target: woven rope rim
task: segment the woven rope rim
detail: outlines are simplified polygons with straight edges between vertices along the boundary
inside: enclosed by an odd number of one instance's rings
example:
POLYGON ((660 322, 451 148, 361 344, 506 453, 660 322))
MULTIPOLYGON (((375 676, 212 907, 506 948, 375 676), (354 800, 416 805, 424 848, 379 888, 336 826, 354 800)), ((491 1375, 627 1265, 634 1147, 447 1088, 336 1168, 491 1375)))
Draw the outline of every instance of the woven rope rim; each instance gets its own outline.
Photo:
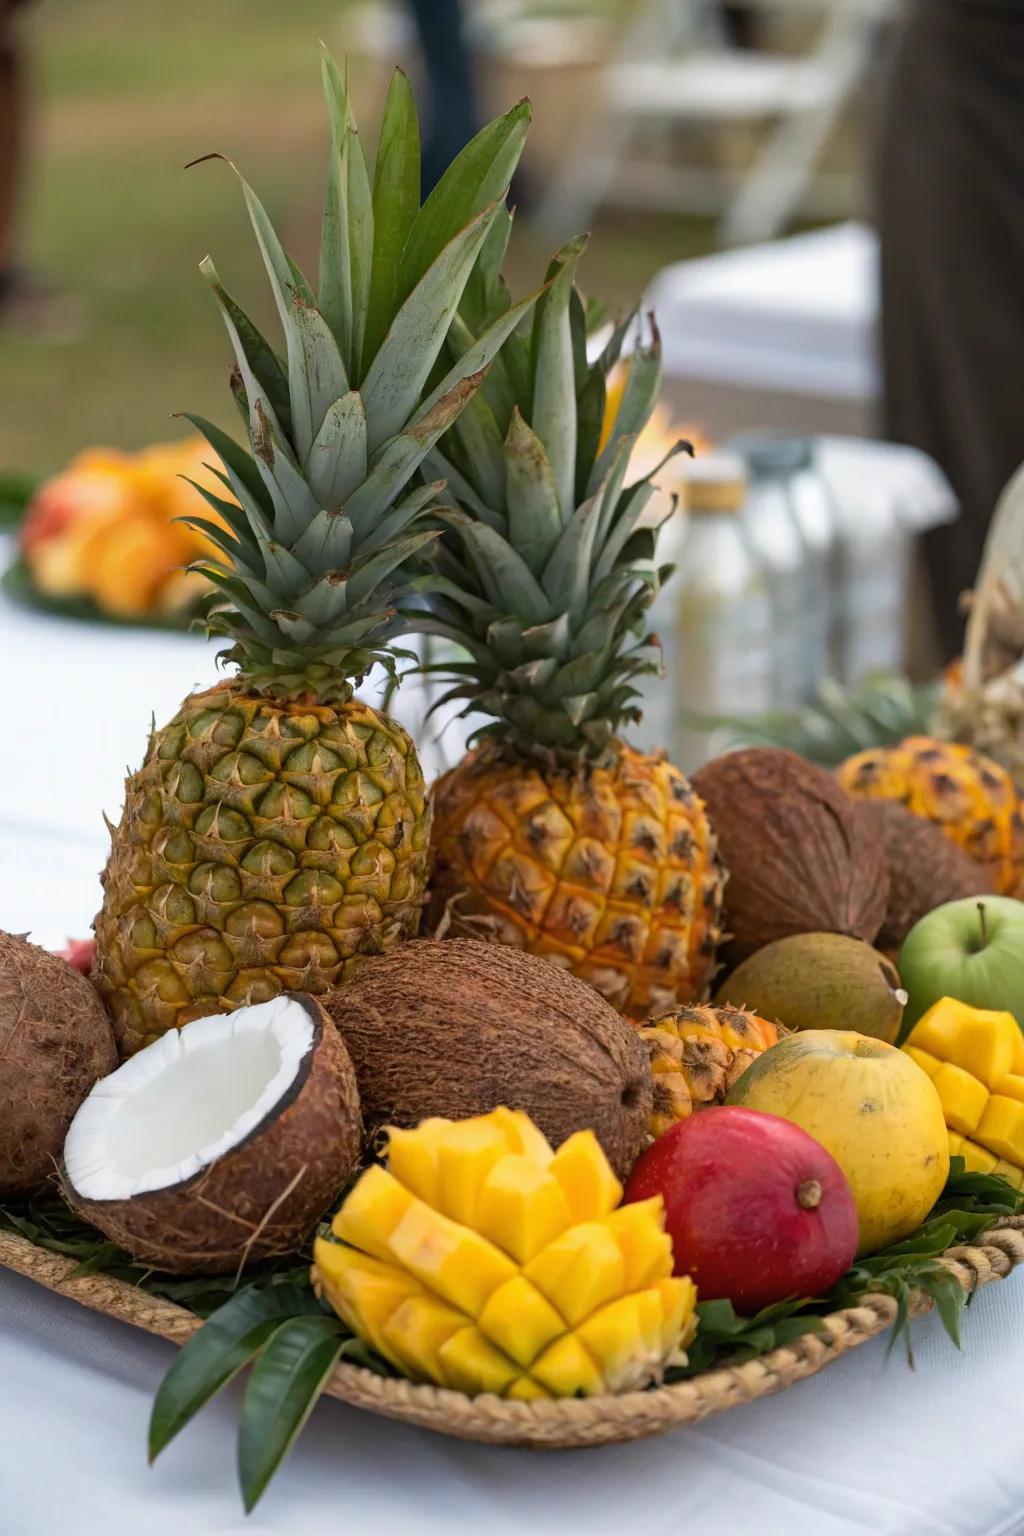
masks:
MULTIPOLYGON (((894 1320, 897 1305, 891 1296, 867 1295, 856 1305, 825 1316, 821 1332, 807 1335, 752 1361, 713 1369, 687 1381, 647 1391, 593 1398, 518 1403, 487 1395, 472 1399, 454 1391, 378 1376, 365 1368, 344 1364, 335 1368, 325 1392, 347 1404, 456 1437, 489 1444, 551 1448, 583 1447, 635 1440, 700 1421, 738 1405, 784 1390, 884 1331, 894 1320)), ((183 1308, 102 1273, 72 1277, 77 1262, 49 1252, 16 1235, 0 1231, 0 1265, 86 1306, 181 1345, 200 1327, 200 1320, 183 1308)), ((1004 1277, 1024 1261, 1024 1216, 1003 1219, 976 1244, 948 1248, 941 1260, 967 1293, 1004 1277)), ((931 1298, 915 1291, 909 1312, 913 1318, 931 1310, 931 1298)))

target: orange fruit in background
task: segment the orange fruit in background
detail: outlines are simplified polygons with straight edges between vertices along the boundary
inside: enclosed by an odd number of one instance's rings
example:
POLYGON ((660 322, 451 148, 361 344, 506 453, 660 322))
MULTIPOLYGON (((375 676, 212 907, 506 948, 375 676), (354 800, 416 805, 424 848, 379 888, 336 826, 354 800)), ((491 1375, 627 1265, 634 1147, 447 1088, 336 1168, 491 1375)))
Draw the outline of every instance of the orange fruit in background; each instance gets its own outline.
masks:
POLYGON ((196 513, 218 522, 217 515, 183 475, 225 494, 206 464, 215 457, 202 438, 191 437, 180 442, 153 445, 132 455, 104 448, 88 449, 39 489, 27 512, 19 543, 38 588, 49 597, 89 596, 106 612, 125 618, 183 609, 209 588, 203 577, 184 569, 192 560, 215 551, 210 539, 177 520, 196 513))

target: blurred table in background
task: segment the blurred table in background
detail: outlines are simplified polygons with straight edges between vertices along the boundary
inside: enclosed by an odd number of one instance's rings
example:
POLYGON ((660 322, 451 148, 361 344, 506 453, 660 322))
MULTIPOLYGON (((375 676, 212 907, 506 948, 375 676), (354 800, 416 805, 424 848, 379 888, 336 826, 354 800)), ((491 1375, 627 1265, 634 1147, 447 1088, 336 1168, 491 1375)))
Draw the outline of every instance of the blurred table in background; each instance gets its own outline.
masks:
POLYGON ((655 310, 664 348, 665 396, 685 419, 696 421, 713 440, 739 430, 762 428, 802 434, 841 433, 870 436, 879 386, 874 337, 878 313, 877 242, 867 226, 851 222, 769 243, 684 262, 662 269, 648 289, 644 305, 655 310))

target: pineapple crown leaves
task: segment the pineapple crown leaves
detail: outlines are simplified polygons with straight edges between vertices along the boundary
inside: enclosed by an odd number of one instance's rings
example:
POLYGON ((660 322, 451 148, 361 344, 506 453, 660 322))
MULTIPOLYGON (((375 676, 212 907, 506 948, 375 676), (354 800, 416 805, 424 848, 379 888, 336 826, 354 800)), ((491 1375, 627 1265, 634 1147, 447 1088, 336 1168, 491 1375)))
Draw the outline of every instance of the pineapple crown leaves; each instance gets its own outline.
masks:
MULTIPOLYGON (((516 322, 479 391, 450 430, 424 457, 424 472, 444 478, 454 505, 439 514, 448 536, 424 549, 420 561, 428 570, 416 585, 429 612, 416 627, 460 645, 471 661, 432 667, 452 680, 437 706, 461 703, 463 716, 479 712, 493 717, 477 736, 493 735, 519 753, 600 759, 624 724, 639 718, 637 680, 661 669, 657 642, 645 632, 645 613, 671 568, 657 566, 652 477, 626 485, 630 453, 657 399, 661 371, 660 338, 651 316, 649 339, 638 339, 615 416, 606 422, 607 381, 635 315, 622 320, 595 361, 587 360, 588 314, 574 279, 585 240, 578 237, 556 254, 531 319, 516 322)), ((510 308, 500 273, 511 220, 501 209, 487 237, 448 340, 455 353, 473 346, 475 333, 510 308)))
POLYGON ((409 81, 396 70, 387 95, 372 182, 344 80, 325 53, 322 78, 332 130, 316 293, 283 247, 256 192, 238 177, 274 297, 285 344, 282 358, 226 289, 209 257, 200 264, 227 328, 235 359, 231 385, 248 435, 248 449, 199 416, 186 417, 206 437, 221 463, 214 471, 225 494, 197 487, 215 517, 186 519, 211 539, 217 554, 196 564, 218 590, 206 627, 232 642, 223 657, 237 664, 247 688, 285 698, 311 695, 323 703, 347 700, 354 681, 379 662, 394 676, 395 639, 409 629, 401 610, 409 561, 439 534, 423 525, 442 487, 413 479, 431 448, 473 400, 501 343, 528 314, 537 296, 503 308, 455 357, 442 356, 445 339, 479 255, 497 220, 527 133, 530 106, 524 101, 483 129, 457 157, 421 207, 418 121, 409 81))

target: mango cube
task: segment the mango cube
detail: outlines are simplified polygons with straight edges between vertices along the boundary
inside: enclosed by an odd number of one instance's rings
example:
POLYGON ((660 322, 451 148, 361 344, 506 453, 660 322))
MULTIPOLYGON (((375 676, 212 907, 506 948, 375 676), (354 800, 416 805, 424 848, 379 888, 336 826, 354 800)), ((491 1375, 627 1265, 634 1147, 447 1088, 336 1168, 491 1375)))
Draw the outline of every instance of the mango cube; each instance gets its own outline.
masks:
POLYGON ((962 1068, 945 1061, 939 1067, 932 1079, 942 1104, 946 1126, 968 1135, 974 1131, 984 1111, 989 1098, 989 1092, 985 1085, 962 1068))
POLYGON ((988 1174, 994 1172, 997 1164, 997 1158, 991 1153, 977 1143, 964 1137, 959 1155, 963 1157, 967 1172, 988 1174))
POLYGON ((492 1290, 516 1274, 516 1267, 508 1257, 478 1233, 443 1216, 419 1201, 413 1201, 390 1239, 391 1256, 442 1298, 471 1315, 479 1313, 492 1290))
POLYGON ((521 1263, 525 1263, 572 1224, 572 1215, 561 1186, 547 1168, 540 1167, 525 1155, 507 1154, 491 1168, 480 1184, 477 1194, 476 1227, 521 1263))
POLYGON ((579 1131, 568 1138, 556 1151, 550 1165, 550 1172, 562 1187, 575 1222, 596 1220, 615 1210, 622 1198, 622 1186, 615 1177, 593 1131, 579 1131))
POLYGON ((1024 1103, 998 1095, 992 1095, 976 1130, 976 1139, 986 1148, 1018 1166, 1024 1165, 1024 1103))

